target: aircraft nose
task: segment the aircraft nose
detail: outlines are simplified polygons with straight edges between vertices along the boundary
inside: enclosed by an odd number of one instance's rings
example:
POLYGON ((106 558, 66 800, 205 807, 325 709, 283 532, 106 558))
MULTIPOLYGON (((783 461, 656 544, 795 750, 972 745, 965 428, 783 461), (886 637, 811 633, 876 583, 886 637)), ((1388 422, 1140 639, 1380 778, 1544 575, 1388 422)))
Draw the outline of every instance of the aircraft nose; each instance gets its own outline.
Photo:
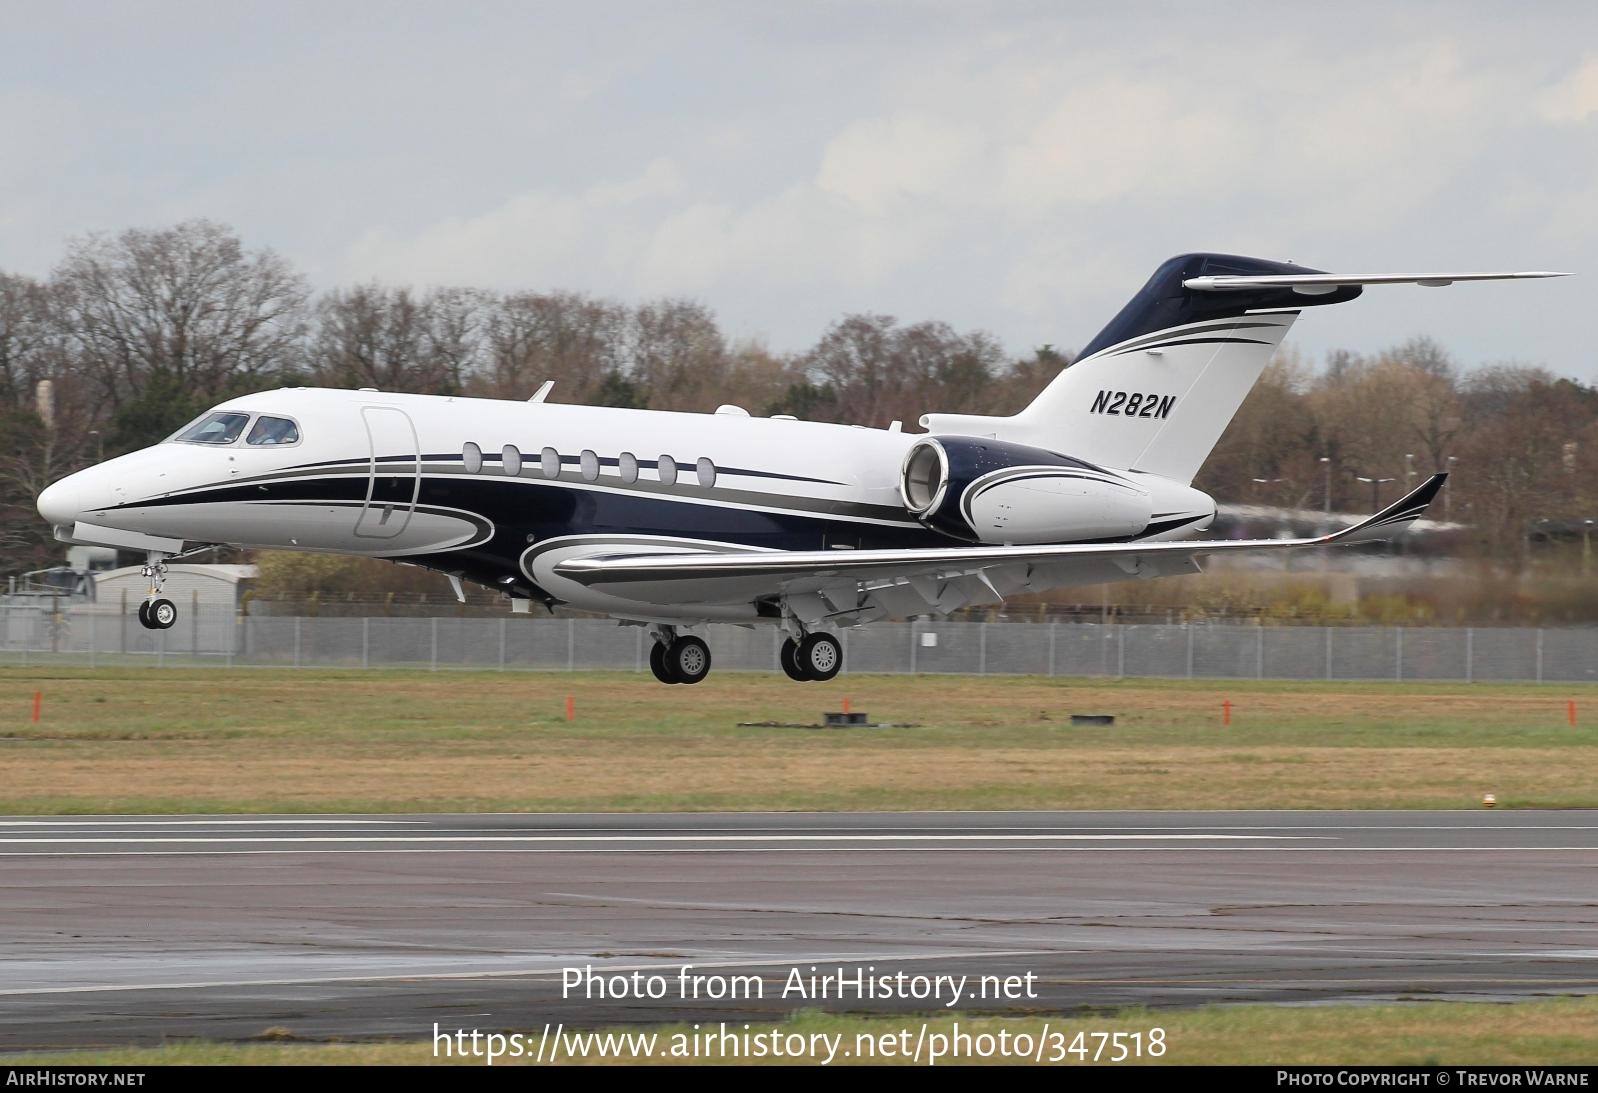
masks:
POLYGON ((71 475, 47 487, 38 497, 37 508, 41 516, 52 526, 70 526, 75 523, 83 509, 83 488, 76 475, 71 475))

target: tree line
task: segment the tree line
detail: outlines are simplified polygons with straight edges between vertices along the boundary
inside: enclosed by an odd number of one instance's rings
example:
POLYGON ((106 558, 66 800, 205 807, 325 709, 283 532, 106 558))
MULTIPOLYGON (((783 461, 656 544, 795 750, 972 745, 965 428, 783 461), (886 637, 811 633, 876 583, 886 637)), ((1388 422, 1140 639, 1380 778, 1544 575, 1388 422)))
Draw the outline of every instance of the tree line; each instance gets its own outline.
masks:
POLYGON ((1535 541, 1580 541, 1598 522, 1598 389, 1532 365, 1507 361, 1464 371, 1435 340, 1421 336, 1372 356, 1336 351, 1317 369, 1289 350, 1272 361, 1201 472, 1198 483, 1222 500, 1361 513, 1391 501, 1434 471, 1449 471, 1449 485, 1428 516, 1463 524, 1460 541, 1468 553, 1520 568, 1535 541))
MULTIPOLYGON (((1011 413, 1025 405, 1071 358, 1049 345, 1016 359, 989 333, 871 313, 845 314, 801 352, 775 352, 757 341, 729 339, 704 303, 679 297, 628 303, 577 292, 404 287, 371 282, 314 293, 307 279, 270 248, 250 248, 226 225, 198 219, 163 228, 91 235, 69 241, 59 266, 44 280, 0 271, 0 570, 12 573, 53 563, 61 553, 33 509, 40 489, 69 471, 156 442, 218 401, 263 388, 310 385, 522 399, 553 379, 552 401, 706 412, 728 402, 753 412, 883 427, 896 419, 912 427, 922 412, 1011 413)), ((1358 478, 1399 479, 1447 466, 1459 472, 1451 513, 1472 522, 1485 549, 1523 548, 1527 522, 1543 516, 1577 520, 1590 510, 1596 391, 1534 367, 1510 363, 1463 374, 1439 345, 1421 338, 1370 358, 1337 352, 1319 369, 1289 354, 1273 362, 1201 474, 1198 483, 1225 500, 1353 510, 1368 506, 1371 488, 1358 478)), ((1377 481, 1383 499, 1396 497, 1396 486, 1377 481)))

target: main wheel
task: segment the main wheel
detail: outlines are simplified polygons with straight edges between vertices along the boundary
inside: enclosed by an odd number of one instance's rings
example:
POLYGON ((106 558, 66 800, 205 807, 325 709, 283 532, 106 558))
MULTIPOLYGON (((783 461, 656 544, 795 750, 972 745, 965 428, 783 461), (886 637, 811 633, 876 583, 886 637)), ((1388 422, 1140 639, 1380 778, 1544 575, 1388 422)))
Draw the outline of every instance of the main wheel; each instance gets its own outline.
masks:
POLYGON ((681 682, 673 673, 667 663, 666 657, 667 647, 659 642, 654 642, 651 647, 649 659, 652 673, 656 679, 665 684, 676 684, 681 682))
POLYGON ((172 601, 162 598, 150 603, 147 611, 148 625, 155 629, 165 630, 174 626, 178 615, 175 605, 172 601))
POLYGON ((143 627, 147 629, 156 629, 155 625, 151 620, 148 613, 150 605, 149 600, 144 600, 139 603, 137 610, 137 616, 138 620, 143 627))
POLYGON ((798 644, 791 637, 784 640, 779 652, 779 663, 784 673, 791 679, 798 681, 810 681, 811 677, 804 671, 798 660, 798 644))
POLYGON ((707 644, 702 639, 692 636, 678 637, 666 650, 663 662, 677 678, 677 682, 688 684, 698 683, 708 675, 711 667, 711 654, 707 644))
POLYGON ((817 681, 826 681, 835 677, 843 666, 843 655, 841 645, 834 636, 824 633, 811 633, 799 644, 796 659, 798 667, 806 673, 807 678, 817 681))

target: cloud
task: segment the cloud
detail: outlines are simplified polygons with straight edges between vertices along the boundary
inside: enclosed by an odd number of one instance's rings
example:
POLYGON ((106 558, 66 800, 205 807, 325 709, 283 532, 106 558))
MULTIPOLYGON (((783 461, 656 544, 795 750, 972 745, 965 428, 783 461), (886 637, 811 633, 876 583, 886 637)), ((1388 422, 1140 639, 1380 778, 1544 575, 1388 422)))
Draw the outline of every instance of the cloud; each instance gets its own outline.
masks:
POLYGON ((1241 120, 1185 95, 1156 75, 1136 79, 1113 75, 1087 86, 1076 86, 1028 122, 1019 139, 1000 150, 1001 182, 999 191, 1008 210, 1029 219, 1063 208, 1082 208, 1129 200, 1166 199, 1180 194, 1211 191, 1233 173, 1237 164, 1248 158, 1250 140, 1241 120))
POLYGON ((934 200, 948 205, 970 202, 977 179, 975 169, 985 147, 980 127, 971 121, 914 113, 852 121, 827 143, 822 152, 815 182, 820 191, 842 197, 866 214, 880 215, 910 200, 934 200))
POLYGON ((1556 123, 1581 123, 1598 113, 1598 59, 1589 57, 1565 78, 1544 93, 1537 101, 1538 112, 1543 119, 1556 123))
POLYGON ((630 178, 599 182, 572 193, 546 187, 519 193, 476 216, 444 218, 412 234, 385 228, 370 230, 351 245, 343 263, 348 277, 423 284, 486 284, 496 287, 581 287, 637 259, 636 225, 682 189, 682 179, 674 163, 659 158, 630 178))

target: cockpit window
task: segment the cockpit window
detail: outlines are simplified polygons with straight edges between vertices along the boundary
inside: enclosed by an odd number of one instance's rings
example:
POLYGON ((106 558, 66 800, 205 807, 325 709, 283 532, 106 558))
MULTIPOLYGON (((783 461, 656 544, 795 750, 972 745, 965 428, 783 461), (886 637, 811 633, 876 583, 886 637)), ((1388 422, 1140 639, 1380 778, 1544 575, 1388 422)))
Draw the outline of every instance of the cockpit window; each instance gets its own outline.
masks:
POLYGON ((260 416, 250 430, 246 440, 247 445, 288 445, 297 443, 300 438, 297 424, 290 419, 270 416, 260 416))
POLYGON ((181 442, 222 445, 235 443, 249 420, 249 414, 229 412, 215 412, 201 419, 173 439, 181 442))

